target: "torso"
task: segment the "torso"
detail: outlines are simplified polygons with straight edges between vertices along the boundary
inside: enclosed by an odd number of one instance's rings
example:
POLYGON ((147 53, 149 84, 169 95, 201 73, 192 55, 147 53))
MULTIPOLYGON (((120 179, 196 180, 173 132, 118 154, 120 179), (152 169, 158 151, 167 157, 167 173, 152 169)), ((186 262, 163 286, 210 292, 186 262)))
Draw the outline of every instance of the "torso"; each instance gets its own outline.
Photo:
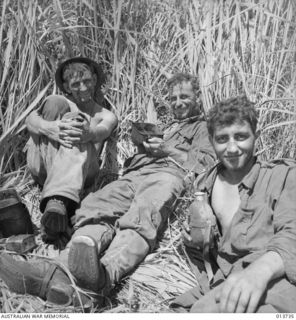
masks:
MULTIPOLYGON (((91 127, 96 127, 99 123, 104 122, 106 123, 105 126, 108 127, 110 126, 110 122, 112 122, 114 118, 114 116, 112 112, 102 107, 98 104, 96 103, 94 108, 91 114, 81 111, 75 103, 69 99, 66 98, 70 107, 71 112, 79 112, 84 114, 89 121, 91 127)), ((103 142, 98 142, 94 144, 96 149, 96 150, 100 151, 103 144, 103 142)))
POLYGON ((222 230, 222 234, 226 233, 231 224, 231 222, 240 205, 240 198, 237 184, 231 184, 224 179, 219 173, 215 180, 212 193, 211 202, 212 207, 220 223, 222 230))

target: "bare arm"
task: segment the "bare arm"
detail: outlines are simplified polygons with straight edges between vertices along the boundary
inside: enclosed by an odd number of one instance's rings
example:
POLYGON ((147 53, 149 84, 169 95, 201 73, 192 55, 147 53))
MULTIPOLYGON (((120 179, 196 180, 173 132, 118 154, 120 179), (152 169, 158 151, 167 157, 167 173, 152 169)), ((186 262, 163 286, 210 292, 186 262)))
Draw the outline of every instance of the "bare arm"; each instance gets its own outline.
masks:
POLYGON ((51 140, 56 141, 62 145, 66 147, 71 148, 75 142, 79 142, 80 138, 79 138, 82 133, 81 125, 75 120, 71 119, 65 119, 50 121, 45 120, 39 115, 37 111, 32 111, 26 120, 26 125, 29 132, 31 136, 39 136, 43 135, 47 137, 51 140))
POLYGON ((118 120, 115 114, 107 110, 105 110, 103 117, 99 117, 92 119, 90 123, 84 123, 83 131, 80 142, 83 143, 91 141, 94 143, 98 143, 102 142, 107 138, 108 138, 116 126, 117 126, 118 120))

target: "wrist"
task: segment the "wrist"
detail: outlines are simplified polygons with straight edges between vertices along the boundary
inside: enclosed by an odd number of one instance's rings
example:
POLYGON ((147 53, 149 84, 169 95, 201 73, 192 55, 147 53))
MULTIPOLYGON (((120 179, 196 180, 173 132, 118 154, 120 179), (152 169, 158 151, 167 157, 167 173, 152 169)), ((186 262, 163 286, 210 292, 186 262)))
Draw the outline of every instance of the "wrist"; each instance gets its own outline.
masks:
POLYGON ((272 251, 268 251, 250 265, 246 270, 248 269, 253 272, 256 272, 258 280, 260 280, 264 281, 268 283, 272 280, 280 277, 284 275, 285 274, 284 265, 281 256, 276 252, 272 251))

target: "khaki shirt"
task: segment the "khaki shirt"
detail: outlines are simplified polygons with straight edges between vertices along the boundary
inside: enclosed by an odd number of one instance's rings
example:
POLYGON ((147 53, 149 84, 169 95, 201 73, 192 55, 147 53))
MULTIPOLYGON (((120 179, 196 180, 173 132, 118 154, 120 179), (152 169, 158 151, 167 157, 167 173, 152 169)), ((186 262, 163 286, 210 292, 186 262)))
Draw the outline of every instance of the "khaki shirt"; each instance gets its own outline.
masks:
MULTIPOLYGON (((197 117, 193 117, 181 121, 175 120, 164 132, 164 143, 177 149, 188 152, 188 157, 187 161, 178 164, 186 171, 192 171, 199 174, 212 166, 215 162, 215 154, 208 137, 208 133, 206 125, 206 122, 197 117)), ((125 165, 126 167, 126 172, 138 169, 146 165, 169 166, 175 168, 179 166, 167 157, 161 158, 156 158, 145 153, 140 153, 141 152, 128 159, 125 165)))
MULTIPOLYGON (((226 277, 235 269, 245 268, 249 264, 268 251, 275 251, 280 255, 284 263, 286 276, 291 283, 296 284, 296 162, 288 159, 283 159, 269 162, 262 162, 257 160, 251 170, 238 187, 241 200, 240 205, 232 220, 231 225, 227 232, 219 237, 217 244, 217 252, 212 252, 219 268, 226 277)), ((210 200, 215 179, 221 167, 220 163, 209 172, 198 177, 195 184, 197 190, 207 192, 210 200)))

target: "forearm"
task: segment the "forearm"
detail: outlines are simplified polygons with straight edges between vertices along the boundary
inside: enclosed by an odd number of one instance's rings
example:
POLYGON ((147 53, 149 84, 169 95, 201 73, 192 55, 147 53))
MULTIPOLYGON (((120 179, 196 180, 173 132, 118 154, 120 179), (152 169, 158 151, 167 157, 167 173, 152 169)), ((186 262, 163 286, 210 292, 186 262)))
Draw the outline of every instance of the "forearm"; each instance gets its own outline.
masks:
POLYGON ((271 280, 273 280, 282 277, 285 275, 285 270, 283 261, 281 257, 277 252, 273 251, 268 251, 263 255, 248 266, 246 271, 248 271, 256 273, 261 277, 265 279, 268 284, 271 280))
POLYGON ((28 130, 31 135, 43 135, 48 136, 50 135, 49 126, 48 127, 49 121, 44 120, 41 116, 36 113, 38 112, 33 112, 27 117, 26 121, 26 125, 28 130))

